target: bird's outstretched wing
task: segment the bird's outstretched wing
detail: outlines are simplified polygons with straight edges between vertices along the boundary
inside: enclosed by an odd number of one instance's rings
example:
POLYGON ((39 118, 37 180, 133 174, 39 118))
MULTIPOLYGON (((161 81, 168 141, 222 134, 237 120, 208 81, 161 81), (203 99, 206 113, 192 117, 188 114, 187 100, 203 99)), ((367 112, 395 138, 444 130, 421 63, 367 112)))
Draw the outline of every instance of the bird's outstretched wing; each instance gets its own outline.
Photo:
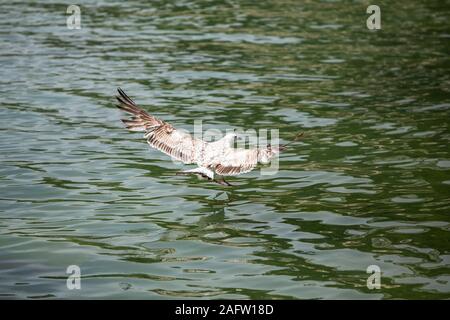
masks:
POLYGON ((258 157, 259 149, 242 149, 228 148, 223 154, 218 162, 214 168, 215 173, 224 176, 234 176, 242 174, 253 170, 257 166, 258 162, 258 157))
POLYGON ((218 158, 218 161, 215 162, 213 166, 215 172, 220 175, 225 176, 233 176, 238 175, 252 171, 259 163, 266 164, 270 162, 270 160, 286 149, 287 145, 271 146, 269 143, 266 147, 249 149, 235 148, 226 148, 218 158))
POLYGON ((159 150, 168 155, 187 164, 195 162, 196 144, 204 142, 201 140, 195 139, 189 134, 176 129, 171 125, 149 114, 136 105, 132 99, 126 95, 122 89, 118 88, 119 95, 115 96, 119 103, 117 107, 133 116, 129 119, 121 119, 127 128, 132 131, 141 131, 146 132, 144 136, 147 140, 148 144, 154 148, 159 150))

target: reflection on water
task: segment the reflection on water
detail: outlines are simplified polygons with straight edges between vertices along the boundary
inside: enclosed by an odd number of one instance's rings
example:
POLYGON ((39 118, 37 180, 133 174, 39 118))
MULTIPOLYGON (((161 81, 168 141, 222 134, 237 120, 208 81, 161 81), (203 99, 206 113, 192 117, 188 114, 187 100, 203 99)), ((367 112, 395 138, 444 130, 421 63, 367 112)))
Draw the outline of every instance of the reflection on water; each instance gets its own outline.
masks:
POLYGON ((450 105, 449 91, 448 22, 440 1, 378 3, 384 13, 381 32, 369 32, 365 27, 365 3, 276 1, 192 1, 80 3, 82 14, 82 30, 68 30, 65 26, 65 6, 55 2, 2 4, 1 16, 0 143, 2 157, 0 164, 0 298, 8 298, 312 298, 450 298, 449 209, 450 162, 448 121, 450 105), (175 176, 181 165, 169 161, 165 155, 148 149, 140 134, 125 132, 119 120, 123 115, 114 108, 113 93, 120 85, 147 109, 182 128, 191 129, 197 116, 204 120, 204 129, 237 127, 259 129, 279 128, 282 139, 288 140, 301 129, 307 136, 282 156, 278 174, 264 177, 256 171, 231 180, 236 186, 228 189, 191 177, 175 176), (82 290, 67 291, 65 270, 70 265, 80 265, 82 274, 82 290), (374 264, 382 269, 382 289, 368 290, 366 267, 374 264))

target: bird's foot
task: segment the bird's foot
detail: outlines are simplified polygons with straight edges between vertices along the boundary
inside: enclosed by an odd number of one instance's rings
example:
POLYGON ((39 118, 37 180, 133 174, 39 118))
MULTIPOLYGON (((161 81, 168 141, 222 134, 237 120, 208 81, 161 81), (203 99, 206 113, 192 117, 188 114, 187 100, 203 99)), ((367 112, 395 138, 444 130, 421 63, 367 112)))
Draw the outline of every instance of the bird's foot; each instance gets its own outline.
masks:
POLYGON ((218 180, 214 179, 214 183, 215 182, 222 185, 227 186, 233 186, 233 185, 226 181, 225 180, 225 179, 218 180))
POLYGON ((177 174, 175 175, 191 175, 193 174, 206 179, 209 181, 212 181, 218 184, 225 186, 233 186, 233 185, 223 179, 223 178, 219 180, 215 179, 213 179, 204 174, 200 172, 191 172, 183 171, 179 171, 175 173, 177 174))
POLYGON ((200 172, 192 172, 184 171, 180 171, 175 174, 177 175, 198 175, 196 176, 204 178, 210 181, 215 180, 213 179, 212 179, 206 175, 200 172))

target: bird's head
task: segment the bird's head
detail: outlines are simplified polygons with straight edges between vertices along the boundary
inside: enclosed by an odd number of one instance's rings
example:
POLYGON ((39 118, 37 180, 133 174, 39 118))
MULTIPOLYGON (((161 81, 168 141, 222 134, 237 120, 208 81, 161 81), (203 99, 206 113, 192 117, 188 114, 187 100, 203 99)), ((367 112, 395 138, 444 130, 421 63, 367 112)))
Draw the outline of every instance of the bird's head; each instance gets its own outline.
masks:
POLYGON ((231 132, 228 132, 224 137, 224 138, 230 145, 234 145, 234 144, 237 140, 241 140, 238 133, 237 134, 237 129, 235 129, 231 132))
POLYGON ((268 151, 269 150, 270 155, 276 155, 287 149, 285 145, 271 146, 269 143, 267 146, 268 151))

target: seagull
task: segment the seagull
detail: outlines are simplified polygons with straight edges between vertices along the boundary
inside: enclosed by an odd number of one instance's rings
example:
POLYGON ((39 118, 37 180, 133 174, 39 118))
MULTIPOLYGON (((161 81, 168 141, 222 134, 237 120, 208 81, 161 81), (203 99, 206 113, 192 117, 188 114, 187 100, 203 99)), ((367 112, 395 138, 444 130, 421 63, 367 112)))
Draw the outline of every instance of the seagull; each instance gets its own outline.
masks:
MULTIPOLYGON (((136 105, 134 101, 119 87, 116 98, 119 103, 117 107, 131 115, 131 119, 120 119, 130 131, 141 132, 145 132, 144 137, 150 146, 186 164, 197 164, 196 168, 178 172, 177 174, 189 175, 193 174, 226 186, 232 186, 229 182, 225 181, 224 176, 235 176, 252 171, 259 163, 264 164, 268 164, 277 155, 286 148, 289 143, 278 147, 273 147, 269 144, 263 148, 253 148, 249 149, 239 148, 234 148, 234 143, 238 136, 235 131, 227 134, 218 141, 211 142, 207 142, 201 139, 195 138, 190 134, 175 128, 170 124, 148 113, 136 105), (221 176, 219 180, 215 179, 215 176, 221 176)), ((303 135, 302 133, 296 136, 293 142, 303 135)))

